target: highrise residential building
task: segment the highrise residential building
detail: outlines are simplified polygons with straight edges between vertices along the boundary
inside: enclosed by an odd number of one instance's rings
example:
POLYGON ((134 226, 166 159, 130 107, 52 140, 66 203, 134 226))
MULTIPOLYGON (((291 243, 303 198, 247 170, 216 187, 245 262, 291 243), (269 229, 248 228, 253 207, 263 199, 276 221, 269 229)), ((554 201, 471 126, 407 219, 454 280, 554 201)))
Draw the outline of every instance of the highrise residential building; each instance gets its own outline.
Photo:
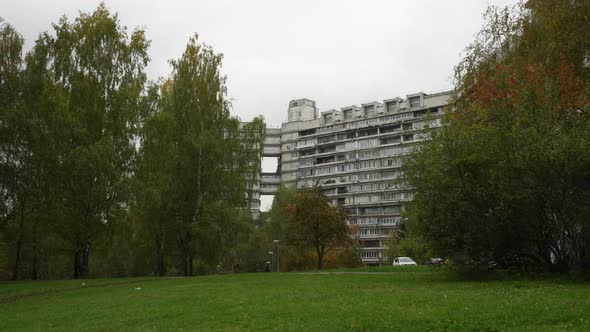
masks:
MULTIPOLYGON (((411 200, 413 196, 412 188, 406 187, 400 179, 403 175, 401 169, 405 157, 422 141, 429 138, 423 128, 440 126, 444 107, 449 103, 450 91, 429 94, 418 93, 399 98, 344 107, 319 113, 314 101, 307 99, 291 100, 288 109, 288 121, 279 129, 268 128, 263 155, 279 158, 277 171, 272 173, 262 173, 255 197, 259 199, 260 194, 275 194, 280 182, 302 189, 317 186, 336 204, 343 205, 349 212, 349 224, 358 226, 361 246, 361 259, 368 264, 379 264, 386 259, 387 237, 400 223, 404 203, 411 200)), ((252 207, 255 214, 260 203, 258 199, 252 207)))

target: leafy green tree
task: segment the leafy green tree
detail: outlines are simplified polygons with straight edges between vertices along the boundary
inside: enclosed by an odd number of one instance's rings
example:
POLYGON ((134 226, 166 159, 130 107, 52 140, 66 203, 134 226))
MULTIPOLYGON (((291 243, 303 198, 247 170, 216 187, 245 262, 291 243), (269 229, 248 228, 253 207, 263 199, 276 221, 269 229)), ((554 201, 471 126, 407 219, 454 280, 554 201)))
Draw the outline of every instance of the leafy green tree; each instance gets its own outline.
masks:
POLYGON ((196 35, 191 37, 183 54, 178 60, 171 61, 173 71, 170 79, 165 82, 156 97, 155 108, 146 118, 142 133, 142 145, 139 159, 137 204, 138 216, 154 239, 157 259, 157 271, 162 276, 165 272, 164 256, 171 253, 171 248, 165 248, 171 237, 175 241, 180 261, 180 270, 183 275, 193 275, 195 261, 210 266, 216 266, 235 242, 236 229, 242 229, 243 216, 240 210, 244 208, 251 192, 260 164, 265 125, 260 117, 245 125, 231 115, 226 95, 225 77, 220 74, 222 55, 214 53, 211 47, 201 44, 196 35))
POLYGON ((172 223, 174 214, 172 203, 168 198, 172 191, 172 178, 174 174, 174 161, 178 154, 177 148, 173 139, 175 128, 174 120, 170 112, 163 112, 159 92, 160 86, 154 84, 145 98, 151 98, 144 103, 144 111, 145 117, 140 135, 141 148, 139 153, 135 181, 135 191, 134 204, 132 209, 134 217, 137 222, 136 227, 138 235, 142 238, 147 238, 148 246, 153 247, 155 251, 155 268, 157 275, 162 276, 166 275, 166 269, 167 265, 165 259, 167 247, 174 244, 173 237, 174 229, 172 223))
POLYGON ((23 162, 27 155, 25 133, 21 124, 22 94, 24 90, 22 49, 24 40, 20 34, 9 24, 0 19, 0 181, 0 198, 2 223, 1 228, 4 242, 10 243, 15 238, 15 243, 8 246, 14 245, 14 264, 12 278, 17 280, 20 268, 25 229, 26 208, 24 203, 27 190, 27 186, 23 162))
POLYGON ((338 248, 345 248, 351 246, 352 242, 350 235, 350 229, 346 223, 347 217, 347 212, 341 207, 337 205, 332 205, 330 199, 322 193, 318 187, 311 190, 298 192, 291 204, 286 207, 289 214, 289 221, 287 232, 288 242, 301 248, 313 248, 317 256, 317 267, 320 271, 323 267, 323 260, 326 254, 332 250, 338 248))
POLYGON ((540 0, 531 0, 511 8, 487 10, 487 24, 468 48, 464 59, 456 68, 456 93, 444 127, 432 133, 434 138, 413 155, 406 168, 409 183, 417 189, 414 202, 408 207, 422 234, 435 250, 473 267, 547 270, 590 267, 590 209, 587 203, 590 196, 590 112, 589 73, 590 3, 583 1, 560 2, 540 0))
POLYGON ((69 22, 65 17, 53 25, 54 35, 42 33, 28 59, 27 69, 31 74, 31 90, 39 92, 30 96, 31 116, 41 122, 46 136, 54 143, 53 168, 53 184, 57 187, 61 214, 59 220, 59 236, 64 240, 65 250, 69 250, 73 257, 73 277, 88 277, 91 248, 105 234, 111 224, 125 214, 135 148, 134 140, 137 133, 140 96, 144 89, 145 77, 144 69, 148 62, 147 48, 149 44, 142 30, 135 30, 129 36, 126 28, 121 26, 116 15, 111 14, 103 3, 92 14, 83 13, 73 22, 69 22))

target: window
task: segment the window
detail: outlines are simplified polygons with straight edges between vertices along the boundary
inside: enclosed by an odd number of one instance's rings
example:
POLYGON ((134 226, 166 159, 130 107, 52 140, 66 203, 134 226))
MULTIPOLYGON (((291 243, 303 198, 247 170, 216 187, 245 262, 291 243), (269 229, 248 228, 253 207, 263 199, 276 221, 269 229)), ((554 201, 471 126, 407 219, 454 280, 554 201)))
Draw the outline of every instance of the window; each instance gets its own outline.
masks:
POLYGON ((381 219, 381 225, 388 225, 386 226, 393 225, 399 225, 401 222, 401 217, 386 217, 381 219))
POLYGON ((399 132, 400 128, 400 125, 393 125, 389 126, 380 128, 380 133, 382 134, 386 133, 390 133, 399 132))
POLYGON ((382 171, 381 174, 381 179, 392 179, 397 178, 400 174, 400 172, 396 170, 390 170, 388 171, 382 171))
POLYGON ((369 172, 368 173, 364 173, 358 174, 358 178, 360 181, 375 180, 379 179, 379 173, 369 172))
POLYGON ((329 156, 331 157, 317 158, 316 163, 317 165, 321 164, 334 162, 334 156, 329 156))
POLYGON ((362 137, 376 135, 378 134, 378 129, 376 128, 368 128, 370 129, 360 130, 358 132, 358 137, 362 137))
POLYGON ((350 139, 354 138, 354 133, 350 132, 348 133, 343 133, 337 134, 336 138, 338 141, 350 139))
POLYGON ((379 258, 379 254, 378 252, 370 251, 363 251, 361 255, 362 258, 379 258))
POLYGON ((331 195, 336 193, 335 188, 329 188, 331 189, 326 189, 322 190, 322 193, 325 195, 331 195))
POLYGON ((315 145, 317 142, 317 140, 315 139, 308 139, 306 140, 299 140, 297 143, 297 147, 307 147, 315 145))
POLYGON ((332 115, 331 113, 329 114, 324 114, 324 122, 327 123, 332 122, 332 115))
POLYGON ((377 167, 377 161, 373 160, 369 160, 371 161, 367 161, 361 162, 357 164, 359 166, 356 168, 361 169, 369 169, 377 167))
POLYGON ((397 103, 394 101, 390 102, 389 101, 386 105, 386 107, 388 112, 392 112, 397 110, 397 103))
POLYGON ((315 134, 316 133, 316 129, 314 128, 315 129, 310 129, 302 131, 299 132, 299 136, 303 136, 315 134))
POLYGON ((360 229, 359 234, 362 235, 379 235, 379 231, 376 229, 360 229))
POLYGON ((365 241, 364 243, 364 247, 379 247, 380 245, 379 246, 379 241, 372 240, 374 241, 365 241))
POLYGON ((300 154, 302 157, 305 156, 314 155, 316 152, 316 150, 314 149, 310 149, 306 150, 302 150, 301 149, 300 154))
POLYGON ((419 107, 421 103, 420 100, 420 96, 415 96, 417 97, 412 97, 409 99, 410 105, 410 107, 419 107))
POLYGON ((413 115, 413 117, 417 118, 422 117, 424 117, 426 115, 426 111, 425 110, 421 110, 419 111, 415 111, 413 115))
POLYGON ((298 167, 305 167, 312 166, 313 164, 313 160, 311 159, 305 159, 298 162, 298 167))
POLYGON ((358 218, 356 222, 359 225, 373 225, 378 223, 378 218, 376 217, 367 217, 363 218, 358 218))
POLYGON ((360 214, 368 215, 375 214, 380 214, 381 212, 381 211, 380 207, 367 207, 365 208, 360 210, 360 214))
POLYGON ((358 152, 358 158, 361 159, 367 159, 379 157, 379 150, 371 150, 367 151, 362 151, 358 152))
POLYGON ((378 140, 376 139, 368 139, 360 141, 359 142, 359 148, 363 149, 377 146, 378 142, 378 140))
POLYGON ((353 111, 352 109, 348 109, 343 111, 344 115, 344 119, 346 120, 354 118, 353 117, 353 111))
POLYGON ((326 143, 330 142, 335 141, 335 136, 331 135, 330 136, 326 136, 320 137, 317 139, 317 143, 320 144, 326 143))
POLYGON ((400 193, 386 193, 381 195, 381 199, 384 201, 391 201, 398 200, 402 199, 402 194, 400 193))
POLYGON ((383 145, 389 144, 400 143, 400 136, 395 136, 393 137, 389 137, 381 138, 380 140, 380 144, 383 145))
POLYGON ((386 213, 400 213, 401 211, 401 206, 397 205, 391 205, 389 206, 384 206, 383 208, 383 212, 386 213))
POLYGON ((334 152, 336 151, 336 147, 335 145, 332 145, 328 146, 323 146, 318 149, 318 153, 322 154, 323 153, 334 152))
POLYGON ((299 175, 300 177, 311 176, 315 174, 315 170, 313 169, 304 169, 306 170, 301 170, 299 171, 299 175))

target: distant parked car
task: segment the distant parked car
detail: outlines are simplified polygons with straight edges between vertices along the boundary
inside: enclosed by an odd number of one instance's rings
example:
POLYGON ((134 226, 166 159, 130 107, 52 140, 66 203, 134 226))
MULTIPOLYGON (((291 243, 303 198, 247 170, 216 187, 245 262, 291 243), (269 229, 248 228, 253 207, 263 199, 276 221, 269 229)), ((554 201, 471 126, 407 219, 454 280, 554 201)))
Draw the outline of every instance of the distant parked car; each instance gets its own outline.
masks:
POLYGON ((416 266, 417 264, 412 258, 408 257, 398 257, 393 260, 393 266, 406 266, 411 265, 416 266))
POLYGON ((441 265, 445 264, 445 262, 443 258, 429 258, 422 264, 427 265, 441 265))

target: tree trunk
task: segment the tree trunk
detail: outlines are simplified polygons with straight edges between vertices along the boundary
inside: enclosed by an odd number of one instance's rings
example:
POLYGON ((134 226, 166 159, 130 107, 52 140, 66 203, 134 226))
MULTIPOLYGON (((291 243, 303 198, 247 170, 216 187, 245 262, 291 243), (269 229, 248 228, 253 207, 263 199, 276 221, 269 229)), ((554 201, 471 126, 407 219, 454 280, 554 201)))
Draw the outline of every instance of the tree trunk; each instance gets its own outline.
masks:
POLYGON ((83 278, 87 278, 89 271, 89 265, 90 243, 90 239, 83 240, 77 239, 74 255, 74 279, 83 278))
POLYGON ((193 255, 191 246, 193 239, 192 240, 192 235, 190 231, 188 231, 187 234, 187 239, 186 243, 187 249, 187 255, 188 275, 186 276, 192 276, 193 274, 193 255))
POLYGON ((156 246, 157 266, 157 270, 158 276, 163 277, 166 273, 164 255, 164 239, 163 241, 164 236, 160 234, 156 234, 156 246))
POLYGON ((14 269, 12 279, 17 281, 18 277, 20 268, 22 247, 24 240, 24 222, 25 218, 24 213, 24 203, 20 203, 20 218, 18 236, 16 244, 16 248, 15 259, 14 269))
POLYGON ((178 231, 177 236, 177 244, 181 254, 182 273, 184 277, 189 275, 188 252, 188 248, 187 239, 183 236, 182 231, 178 231))
POLYGON ((322 270, 323 268, 323 263, 324 251, 323 253, 320 249, 316 249, 318 258, 318 262, 317 265, 318 270, 322 270))
POLYGON ((87 239, 83 244, 82 247, 81 256, 80 273, 80 277, 83 278, 87 278, 89 274, 89 264, 90 244, 90 240, 87 239))
POLYGON ((164 277, 166 274, 165 261, 164 256, 161 252, 158 257, 158 274, 160 277, 164 277))
POLYGON ((90 218, 91 212, 87 210, 84 220, 83 228, 81 238, 79 242, 79 278, 87 278, 89 274, 89 259, 91 244, 91 236, 92 232, 91 227, 91 222, 90 218))
POLYGON ((76 242, 73 261, 74 265, 73 267, 74 269, 74 273, 73 278, 76 279, 80 278, 80 261, 81 245, 79 240, 76 241, 76 242))
POLYGON ((189 274, 188 258, 186 252, 186 251, 183 247, 182 260, 183 276, 188 276, 189 274))
POLYGON ((33 223, 32 246, 32 274, 31 276, 32 280, 36 280, 39 278, 38 271, 38 245, 37 230, 38 222, 37 218, 35 218, 33 223))

